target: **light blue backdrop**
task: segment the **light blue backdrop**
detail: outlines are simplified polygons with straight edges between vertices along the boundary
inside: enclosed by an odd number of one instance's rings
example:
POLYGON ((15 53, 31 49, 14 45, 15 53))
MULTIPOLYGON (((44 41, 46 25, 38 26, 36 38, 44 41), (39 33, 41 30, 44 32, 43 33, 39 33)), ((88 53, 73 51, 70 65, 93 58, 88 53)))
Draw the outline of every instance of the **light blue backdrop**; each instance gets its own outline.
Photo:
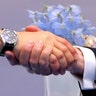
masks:
MULTIPOLYGON (((59 4, 66 5, 66 6, 70 4, 76 4, 81 6, 84 17, 90 19, 90 20, 92 23, 92 25, 96 25, 96 12, 95 14, 96 6, 96 0, 1 0, 0 5, 0 28, 9 28, 17 30, 19 30, 25 26, 30 24, 31 20, 29 18, 28 20, 28 15, 26 10, 28 9, 37 10, 41 8, 44 4, 51 5, 57 5, 59 4)), ((43 76, 39 76, 30 74, 23 68, 18 66, 11 66, 5 58, 0 58, 0 96, 44 96, 44 80, 43 76)))

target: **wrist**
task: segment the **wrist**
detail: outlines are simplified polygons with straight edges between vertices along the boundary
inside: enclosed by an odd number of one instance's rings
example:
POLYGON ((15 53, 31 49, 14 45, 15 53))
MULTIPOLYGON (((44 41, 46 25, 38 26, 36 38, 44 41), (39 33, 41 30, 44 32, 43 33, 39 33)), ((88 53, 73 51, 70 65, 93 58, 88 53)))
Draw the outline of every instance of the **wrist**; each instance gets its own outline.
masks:
POLYGON ((0 30, 0 56, 4 56, 5 51, 9 50, 7 51, 13 51, 14 48, 18 41, 18 37, 16 31, 8 29, 4 29, 0 30))
POLYGON ((74 63, 71 73, 72 73, 79 76, 83 76, 84 70, 84 57, 81 50, 79 48, 75 48, 77 52, 78 56, 78 58, 74 63))
MULTIPOLYGON (((20 41, 20 38, 22 38, 20 35, 21 32, 16 32, 18 37, 18 41, 14 47, 13 52, 15 55, 18 60, 18 58, 20 50, 21 49, 19 45, 21 44, 20 41), (19 44, 19 43, 20 43, 20 44, 19 44)), ((22 46, 23 45, 21 45, 21 46, 22 46)))

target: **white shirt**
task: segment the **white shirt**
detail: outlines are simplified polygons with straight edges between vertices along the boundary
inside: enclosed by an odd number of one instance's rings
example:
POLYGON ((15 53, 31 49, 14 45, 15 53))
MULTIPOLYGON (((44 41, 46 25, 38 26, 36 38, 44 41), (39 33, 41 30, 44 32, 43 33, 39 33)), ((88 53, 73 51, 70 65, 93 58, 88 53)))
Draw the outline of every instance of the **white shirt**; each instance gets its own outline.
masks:
POLYGON ((81 86, 82 89, 93 89, 95 87, 94 82, 95 79, 96 81, 96 59, 94 54, 93 51, 87 48, 82 47, 78 47, 82 52, 84 56, 84 63, 85 63, 84 67, 84 71, 83 78, 81 86))

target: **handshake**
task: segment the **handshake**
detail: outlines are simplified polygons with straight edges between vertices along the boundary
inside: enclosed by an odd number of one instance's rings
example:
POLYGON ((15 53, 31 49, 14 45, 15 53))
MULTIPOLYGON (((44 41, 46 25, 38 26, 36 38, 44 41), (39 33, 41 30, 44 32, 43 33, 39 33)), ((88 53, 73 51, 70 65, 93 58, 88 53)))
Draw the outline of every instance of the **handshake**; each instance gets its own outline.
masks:
POLYGON ((50 32, 46 31, 45 33, 43 30, 41 30, 35 26, 30 26, 26 27, 24 32, 17 32, 18 37, 18 41, 13 50, 14 51, 5 51, 5 55, 9 61, 11 65, 21 65, 27 68, 29 72, 33 73, 33 72, 37 74, 46 75, 55 74, 53 75, 63 74, 67 71, 69 71, 74 74, 77 74, 82 75, 84 70, 84 59, 82 53, 78 48, 74 47, 65 39, 55 35, 50 32))

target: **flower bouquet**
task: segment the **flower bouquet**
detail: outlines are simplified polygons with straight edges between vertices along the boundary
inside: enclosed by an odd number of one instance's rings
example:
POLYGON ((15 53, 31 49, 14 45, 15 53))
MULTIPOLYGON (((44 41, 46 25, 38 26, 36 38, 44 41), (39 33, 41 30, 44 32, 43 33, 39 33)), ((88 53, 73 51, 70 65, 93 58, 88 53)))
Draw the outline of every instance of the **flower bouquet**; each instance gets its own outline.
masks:
POLYGON ((43 6, 45 7, 40 10, 41 11, 36 11, 28 10, 29 15, 29 19, 30 17, 32 21, 31 25, 35 25, 39 27, 41 29, 46 31, 44 32, 48 31, 52 32, 54 34, 67 39, 71 44, 81 46, 96 47, 96 37, 95 39, 96 32, 96 28, 92 26, 91 25, 89 20, 84 19, 82 15, 81 16, 81 11, 80 7, 76 5, 72 5, 65 7, 61 5, 57 5, 59 6, 43 6))

